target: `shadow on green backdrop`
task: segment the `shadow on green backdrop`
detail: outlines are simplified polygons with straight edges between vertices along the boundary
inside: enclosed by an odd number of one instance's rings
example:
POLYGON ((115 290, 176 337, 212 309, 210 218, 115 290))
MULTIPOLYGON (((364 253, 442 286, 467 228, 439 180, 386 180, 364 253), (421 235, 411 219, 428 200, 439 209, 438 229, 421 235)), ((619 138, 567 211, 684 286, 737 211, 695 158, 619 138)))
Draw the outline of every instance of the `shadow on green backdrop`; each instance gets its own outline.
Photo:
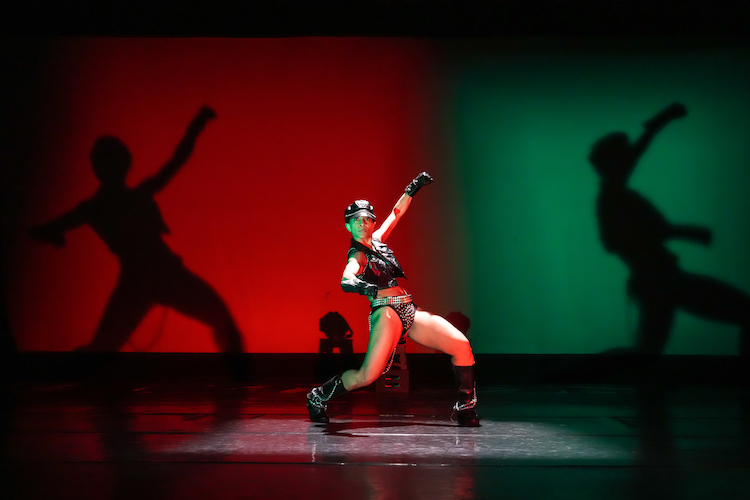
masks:
MULTIPOLYGON (((684 103, 689 114, 661 132, 641 159, 629 185, 656 206, 670 222, 706 226, 714 232, 713 245, 705 247, 683 242, 669 242, 683 269, 716 278, 750 292, 749 227, 750 148, 747 135, 750 130, 750 58, 746 47, 703 47, 698 44, 638 46, 622 42, 603 48, 596 43, 539 41, 472 43, 462 45, 444 74, 444 132, 453 142, 453 165, 462 184, 469 250, 472 331, 475 351, 485 353, 595 353, 633 345, 638 312, 626 292, 627 269, 617 257, 606 252, 599 237, 595 209, 599 180, 587 158, 594 141, 609 133, 623 130, 633 141, 643 130, 642 123, 673 101, 684 103)), ((665 354, 737 354, 738 327, 678 313, 665 354)))

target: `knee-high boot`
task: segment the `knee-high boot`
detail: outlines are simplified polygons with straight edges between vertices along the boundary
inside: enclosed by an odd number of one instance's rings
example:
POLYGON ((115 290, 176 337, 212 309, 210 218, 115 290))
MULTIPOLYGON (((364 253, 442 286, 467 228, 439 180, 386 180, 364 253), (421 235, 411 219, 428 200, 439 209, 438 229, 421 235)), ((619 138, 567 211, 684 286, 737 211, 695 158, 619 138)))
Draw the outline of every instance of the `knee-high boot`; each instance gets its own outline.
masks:
POLYGON ((326 414, 327 406, 327 402, 331 399, 346 392, 341 376, 341 374, 335 376, 320 386, 313 388, 307 395, 307 405, 311 421, 319 423, 328 423, 329 419, 326 414))
POLYGON ((458 422, 459 426, 474 427, 480 426, 479 420, 475 410, 477 402, 475 378, 474 375, 474 365, 470 366, 453 366, 455 380, 458 387, 458 392, 457 401, 454 406, 451 419, 458 422))

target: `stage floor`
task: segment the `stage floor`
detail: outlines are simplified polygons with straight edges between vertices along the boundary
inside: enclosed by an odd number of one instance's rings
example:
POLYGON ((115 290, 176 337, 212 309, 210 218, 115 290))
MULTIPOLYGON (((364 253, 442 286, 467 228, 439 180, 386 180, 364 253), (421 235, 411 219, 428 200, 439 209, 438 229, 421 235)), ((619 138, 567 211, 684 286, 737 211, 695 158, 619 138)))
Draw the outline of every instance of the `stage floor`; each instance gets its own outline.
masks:
POLYGON ((750 392, 741 388, 675 388, 586 385, 492 385, 479 389, 481 428, 459 428, 449 420, 453 392, 445 388, 415 390, 407 394, 358 391, 330 405, 331 422, 325 425, 309 423, 304 402, 308 387, 169 382, 139 385, 88 382, 20 382, 10 388, 2 424, 6 459, 3 499, 210 499, 301 498, 338 500, 363 499, 656 499, 750 499, 750 392))

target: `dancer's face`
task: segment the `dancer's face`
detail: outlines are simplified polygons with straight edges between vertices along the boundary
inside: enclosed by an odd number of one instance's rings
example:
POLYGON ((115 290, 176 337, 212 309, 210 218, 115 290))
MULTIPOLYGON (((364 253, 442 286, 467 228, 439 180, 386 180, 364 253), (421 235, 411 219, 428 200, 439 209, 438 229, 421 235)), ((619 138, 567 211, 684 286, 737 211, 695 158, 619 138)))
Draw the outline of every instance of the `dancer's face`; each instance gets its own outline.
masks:
POLYGON ((359 217, 350 219, 345 224, 345 226, 355 240, 365 239, 369 239, 372 235, 375 223, 373 219, 369 217, 359 217))

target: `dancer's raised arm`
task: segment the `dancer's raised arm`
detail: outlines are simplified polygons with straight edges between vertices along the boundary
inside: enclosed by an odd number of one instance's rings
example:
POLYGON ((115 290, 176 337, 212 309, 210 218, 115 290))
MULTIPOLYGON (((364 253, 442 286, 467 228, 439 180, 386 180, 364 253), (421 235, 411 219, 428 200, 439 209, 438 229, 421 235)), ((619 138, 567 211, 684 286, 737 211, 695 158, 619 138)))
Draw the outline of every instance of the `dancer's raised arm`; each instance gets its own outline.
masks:
POLYGON ((421 187, 432 183, 434 179, 426 172, 422 172, 406 187, 405 192, 396 203, 390 213, 378 229, 373 233, 373 237, 383 242, 385 242, 393 229, 409 207, 412 199, 421 187))

